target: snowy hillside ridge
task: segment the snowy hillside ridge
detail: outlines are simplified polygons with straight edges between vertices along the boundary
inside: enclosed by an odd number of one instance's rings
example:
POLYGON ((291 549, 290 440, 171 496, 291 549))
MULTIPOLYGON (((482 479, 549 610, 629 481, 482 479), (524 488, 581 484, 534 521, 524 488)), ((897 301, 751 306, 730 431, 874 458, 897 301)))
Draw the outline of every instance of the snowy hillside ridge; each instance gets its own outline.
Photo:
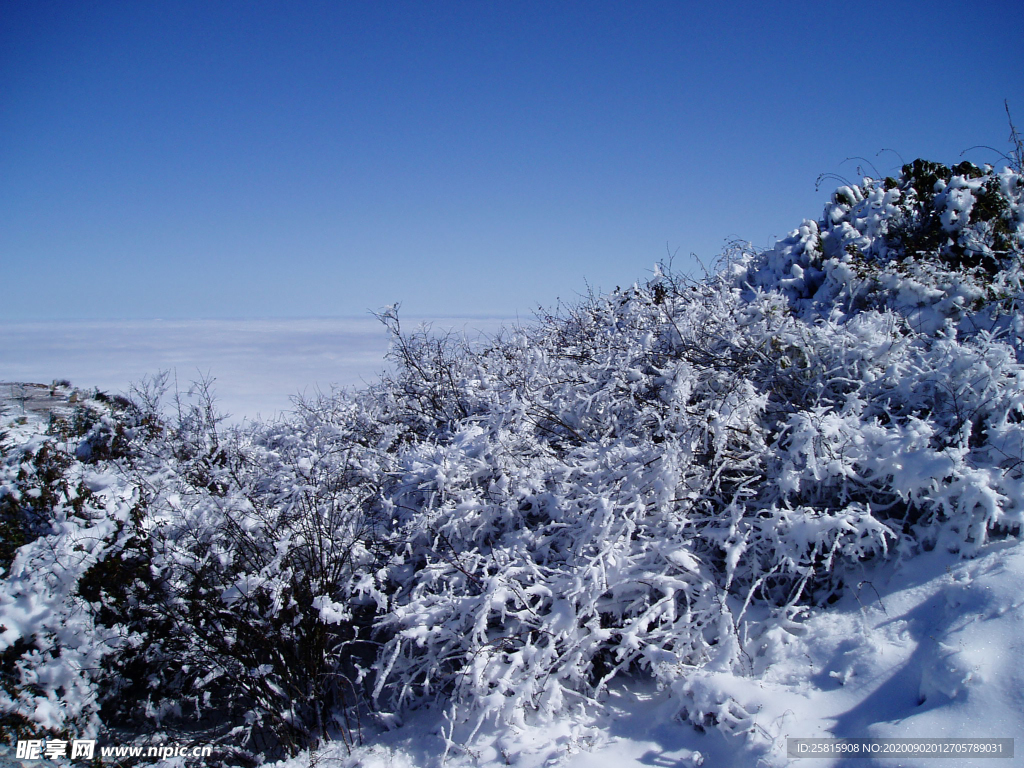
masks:
POLYGON ((919 160, 904 167, 901 179, 865 180, 864 186, 843 186, 836 190, 820 221, 807 221, 772 250, 753 260, 746 278, 753 289, 780 290, 804 320, 819 316, 837 320, 870 308, 900 311, 914 330, 935 334, 953 319, 960 331, 1001 330, 1020 333, 1012 321, 1021 275, 1015 260, 1021 248, 1021 176, 1008 169, 1000 173, 965 162, 951 168, 919 160))
POLYGON ((167 400, 166 379, 155 378, 128 399, 84 400, 70 418, 12 426, 4 438, 0 498, 5 538, 19 543, 0 564, 0 724, 14 733, 133 734, 142 741, 185 731, 220 745, 225 764, 249 764, 293 754, 331 737, 349 745, 429 704, 447 713, 438 751, 452 756, 490 727, 524 728, 600 705, 621 680, 650 680, 667 693, 674 716, 700 729, 718 729, 753 750, 769 750, 749 692, 810 622, 862 586, 878 568, 934 550, 973 558, 1019 537, 1024 516, 1024 317, 1021 310, 1024 245, 1024 179, 1010 171, 914 162, 899 177, 839 188, 818 222, 807 221, 769 252, 741 252, 703 282, 661 271, 645 284, 595 297, 479 345, 401 328, 395 309, 380 316, 391 331, 393 372, 366 389, 307 402, 286 419, 225 429, 201 386, 167 400))

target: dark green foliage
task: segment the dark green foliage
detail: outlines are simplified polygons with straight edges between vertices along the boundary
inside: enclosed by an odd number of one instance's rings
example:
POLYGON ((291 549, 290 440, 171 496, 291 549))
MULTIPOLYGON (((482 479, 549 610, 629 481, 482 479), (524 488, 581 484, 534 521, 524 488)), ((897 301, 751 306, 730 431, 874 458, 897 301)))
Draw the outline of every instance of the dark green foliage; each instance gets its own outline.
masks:
POLYGON ((835 198, 837 203, 849 206, 853 206, 856 202, 852 195, 844 189, 839 189, 835 194, 835 198))
POLYGON ((904 166, 898 185, 905 195, 899 204, 903 211, 890 227, 888 239, 892 247, 906 259, 935 259, 948 269, 968 271, 978 269, 991 278, 1001 269, 999 258, 1011 251, 1015 226, 1007 199, 998 176, 988 167, 984 169, 966 161, 951 167, 919 159, 904 166), (943 225, 941 207, 936 196, 936 185, 949 183, 955 176, 971 181, 983 180, 980 189, 973 189, 974 200, 968 222, 955 224, 952 230, 943 225), (976 231, 964 236, 963 225, 990 224, 989 240, 979 241, 976 231))
POLYGON ((902 168, 902 182, 901 187, 905 189, 912 188, 916 190, 919 195, 925 198, 935 192, 934 186, 940 181, 948 182, 953 172, 950 168, 942 164, 918 158, 909 164, 905 164, 902 168))
POLYGON ((962 176, 968 178, 979 178, 984 175, 984 171, 974 164, 967 161, 962 161, 962 162, 952 167, 951 170, 953 175, 962 176))
MULTIPOLYGON (((33 644, 23 639, 19 639, 0 654, 0 689, 4 690, 8 695, 16 696, 20 685, 20 680, 16 670, 16 664, 23 654, 31 652, 33 644)), ((0 736, 8 744, 12 743, 19 738, 38 737, 40 730, 37 724, 33 723, 25 717, 16 713, 0 712, 0 736)))
POLYGON ((1012 249, 1012 239, 1014 231, 1014 222, 1009 203, 1000 187, 999 178, 989 177, 976 195, 970 218, 971 223, 982 222, 990 222, 992 229, 992 250, 999 255, 1007 254, 1012 249))
POLYGON ((45 442, 36 449, 25 451, 21 457, 20 465, 13 487, 9 490, 0 491, 0 569, 7 570, 19 548, 47 532, 53 521, 53 510, 59 506, 65 506, 75 513, 80 514, 93 492, 84 484, 67 476, 74 463, 67 454, 51 442, 45 442))
POLYGON ((938 215, 930 205, 924 206, 917 204, 907 210, 890 228, 888 239, 895 251, 904 254, 904 259, 917 259, 926 254, 940 254, 948 251, 955 243, 943 229, 938 215))

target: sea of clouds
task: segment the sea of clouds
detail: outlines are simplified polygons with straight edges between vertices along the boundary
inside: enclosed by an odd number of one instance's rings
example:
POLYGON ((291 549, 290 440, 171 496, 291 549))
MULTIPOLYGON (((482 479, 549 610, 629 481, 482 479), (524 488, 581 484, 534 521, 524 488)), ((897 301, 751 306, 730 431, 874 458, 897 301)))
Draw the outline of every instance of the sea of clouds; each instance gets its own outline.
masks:
MULTIPOLYGON (((388 336, 383 325, 375 317, 299 319, 71 321, 0 323, 0 382, 35 382, 48 384, 56 379, 66 379, 79 388, 97 387, 110 393, 127 393, 133 384, 160 371, 168 371, 182 391, 199 378, 211 378, 219 409, 229 415, 231 421, 270 417, 293 408, 293 399, 339 388, 359 387, 375 380, 387 365, 388 336)), ((473 338, 495 332, 514 321, 491 318, 436 318, 428 322, 438 332, 450 331, 473 338)), ((412 330, 426 321, 419 319, 403 320, 403 326, 412 330)))

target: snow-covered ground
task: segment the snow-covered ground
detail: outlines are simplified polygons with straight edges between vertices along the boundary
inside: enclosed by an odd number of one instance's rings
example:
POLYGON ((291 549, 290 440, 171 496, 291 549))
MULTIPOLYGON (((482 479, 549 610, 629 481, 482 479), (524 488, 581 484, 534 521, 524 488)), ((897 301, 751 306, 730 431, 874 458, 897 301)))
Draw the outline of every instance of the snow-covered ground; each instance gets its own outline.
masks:
MULTIPOLYGON (((970 561, 938 550, 872 573, 838 604, 776 633, 763 657, 751 661, 763 674, 749 678, 705 673, 699 682, 711 698, 724 691, 754 717, 759 738, 748 740, 727 736, 714 727, 702 732, 678 719, 678 706, 665 691, 635 685, 612 688, 599 714, 581 708, 576 717, 520 731, 494 730, 479 737, 474 744, 451 750, 446 763, 452 766, 602 768, 786 766, 813 768, 984 766, 1024 766, 1024 620, 1024 551, 1013 539, 970 561), (1014 758, 988 759, 963 757, 787 758, 787 738, 835 738, 1015 739, 1014 758)), ((426 711, 350 755, 339 742, 320 752, 320 759, 333 758, 346 768, 416 768, 438 765, 444 745, 440 713, 426 711)), ((307 768, 310 755, 282 763, 281 768, 307 768)))
MULTIPOLYGON (((127 392, 132 384, 163 369, 173 373, 183 389, 199 377, 212 376, 218 405, 233 420, 271 418, 278 412, 291 409, 293 396, 329 391, 331 387, 357 387, 376 378, 385 365, 388 338, 384 326, 373 317, 313 319, 74 321, 0 323, 0 382, 50 382, 64 378, 80 388, 97 387, 112 394, 127 392)), ((493 332, 511 320, 438 318, 430 321, 432 326, 469 334, 493 332)), ((422 320, 408 319, 410 328, 422 320)))

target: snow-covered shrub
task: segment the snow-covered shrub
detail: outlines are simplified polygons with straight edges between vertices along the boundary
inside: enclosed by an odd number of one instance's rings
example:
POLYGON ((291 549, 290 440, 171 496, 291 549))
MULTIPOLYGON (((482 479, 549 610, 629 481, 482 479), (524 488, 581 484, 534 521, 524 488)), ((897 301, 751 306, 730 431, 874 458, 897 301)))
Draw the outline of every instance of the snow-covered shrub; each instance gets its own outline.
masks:
MULTIPOLYGON (((598 698, 615 675, 649 675, 670 690, 691 722, 741 734, 753 729, 754 714, 717 682, 721 675, 755 675, 803 612, 826 606, 879 559, 940 546, 970 556, 992 538, 1019 535, 1024 518, 1024 318, 1021 314, 1024 182, 1015 172, 915 161, 896 178, 840 187, 818 221, 807 221, 770 251, 736 253, 715 276, 693 282, 662 269, 647 283, 586 300, 481 344, 402 329, 394 309, 380 316, 392 333, 392 372, 362 391, 321 398, 279 421, 224 431, 208 398, 160 416, 155 390, 141 391, 130 407, 102 409, 79 438, 45 443, 61 450, 62 473, 78 472, 96 496, 78 516, 65 512, 73 497, 47 497, 36 505, 45 523, 3 512, 29 532, 8 547, 13 562, 0 591, 0 607, 44 605, 52 623, 20 621, 1 647, 6 711, 47 727, 67 727, 77 717, 99 726, 203 728, 244 762, 293 751, 334 732, 356 739, 357 724, 344 718, 367 706, 388 714, 433 698, 450 705, 448 739, 467 738, 491 717, 519 726, 598 698), (37 670, 81 686, 76 712, 52 719, 59 684, 36 682, 37 670), (57 619, 77 628, 74 637, 58 632, 57 619)), ((24 461, 7 459, 4 498, 23 498, 14 481, 24 461)))
POLYGON ((100 729, 98 683, 105 660, 128 642, 122 627, 102 627, 96 622, 93 607, 78 589, 83 575, 117 543, 119 529, 128 509, 109 476, 82 466, 74 460, 74 446, 38 434, 23 445, 4 445, 0 497, 3 531, 3 581, 0 590, 0 724, 6 730, 31 733, 43 730, 53 733, 72 731, 89 737, 100 729))
MULTIPOLYGON (((381 395, 402 404, 403 393, 446 390, 464 418, 444 418, 406 449, 384 500, 399 527, 395 557, 380 588, 391 599, 377 626, 385 639, 374 694, 390 707, 449 692, 478 725, 491 715, 516 723, 598 695, 612 674, 641 668, 669 684, 702 669, 753 669, 744 645, 762 626, 743 623, 752 606, 770 609, 782 622, 806 605, 827 603, 870 559, 940 544, 970 554, 992 536, 1020 532, 1024 413, 1020 302, 1022 234, 1021 177, 965 164, 952 169, 918 160, 896 178, 838 190, 820 222, 807 222, 770 252, 745 254, 708 281, 693 283, 663 273, 646 285, 592 299, 475 353, 451 358, 440 381, 434 352, 418 359, 401 346, 399 382, 381 395)), ((736 721, 727 706, 710 713, 696 699, 682 705, 695 721, 736 721)), ((695 689, 673 686, 680 696, 696 696, 695 689)))
POLYGON ((380 467, 366 460, 357 442, 366 438, 364 417, 353 408, 307 409, 305 417, 244 430, 220 431, 212 402, 201 397, 195 406, 179 409, 179 417, 151 447, 151 457, 133 467, 136 485, 143 493, 142 514, 133 519, 132 537, 118 556, 97 565, 97 581, 128 591, 129 599, 120 601, 111 586, 101 586, 102 605, 118 607, 108 620, 129 627, 140 640, 119 658, 121 677, 109 691, 106 710, 116 722, 166 722, 181 728, 220 719, 214 737, 242 761, 306 748, 330 732, 355 740, 358 727, 346 717, 359 699, 359 665, 369 666, 375 654, 368 633, 375 602, 362 594, 362 570, 375 562, 376 523, 366 511, 375 499, 380 467), (134 578, 110 581, 105 574, 127 569, 134 578))
MULTIPOLYGON (((42 496, 48 517, 35 542, 21 546, 0 592, 5 711, 28 727, 92 735, 103 725, 137 733, 166 728, 204 731, 204 739, 221 744, 223 760, 247 762, 298 750, 329 734, 358 739, 358 722, 349 718, 360 697, 360 667, 369 667, 376 653, 368 633, 376 603, 359 574, 375 560, 376 523, 369 514, 382 468, 365 458, 382 452, 379 432, 363 410, 333 402, 305 409, 306 417, 246 430, 222 430, 211 400, 201 390, 193 403, 177 397, 170 416, 159 416, 159 382, 130 409, 106 410, 94 400, 80 440, 62 442, 40 435, 38 456, 58 456, 63 473, 80 472, 98 493, 83 513, 76 500, 77 516, 64 512, 71 503, 42 496), (115 455, 93 450, 98 434, 126 435, 131 449, 115 455), (123 420, 129 411, 146 429, 127 429, 123 420)), ((54 485, 47 474, 37 485, 54 485)))

